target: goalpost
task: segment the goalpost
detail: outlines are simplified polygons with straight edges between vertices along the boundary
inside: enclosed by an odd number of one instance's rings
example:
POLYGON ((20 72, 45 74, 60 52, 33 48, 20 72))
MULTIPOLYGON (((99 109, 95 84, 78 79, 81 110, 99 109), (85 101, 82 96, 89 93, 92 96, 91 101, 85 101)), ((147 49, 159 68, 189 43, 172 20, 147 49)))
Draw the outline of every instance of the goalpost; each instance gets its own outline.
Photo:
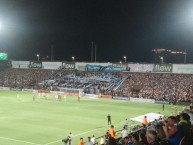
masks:
MULTIPOLYGON (((37 90, 37 92, 36 92, 38 96, 38 98, 43 98, 48 99, 50 95, 53 96, 54 96, 55 100, 61 101, 63 98, 65 102, 66 100, 67 102, 67 96, 77 96, 78 98, 79 99, 84 96, 84 90, 82 89, 66 88, 60 88, 60 90, 59 91, 55 91, 41 90, 37 90)), ((35 97, 33 97, 34 102, 35 101, 35 97)))
POLYGON ((60 93, 65 95, 66 96, 74 96, 83 97, 84 95, 84 90, 82 89, 66 88, 60 88, 60 93))

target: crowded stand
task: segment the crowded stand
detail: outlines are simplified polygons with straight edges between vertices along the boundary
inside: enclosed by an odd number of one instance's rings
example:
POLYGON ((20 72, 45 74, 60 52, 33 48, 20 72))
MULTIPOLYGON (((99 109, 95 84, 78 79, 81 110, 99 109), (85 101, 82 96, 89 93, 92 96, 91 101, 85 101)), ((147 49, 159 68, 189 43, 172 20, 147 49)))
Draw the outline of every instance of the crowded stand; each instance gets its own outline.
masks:
POLYGON ((67 88, 84 89, 84 93, 93 94, 100 94, 116 96, 125 97, 131 97, 149 99, 163 100, 167 101, 171 103, 182 102, 190 102, 193 96, 193 74, 180 74, 158 73, 144 73, 124 72, 114 73, 92 72, 72 70, 66 70, 60 69, 56 70, 46 69, 31 69, 13 68, 9 68, 0 71, 0 86, 16 88, 34 88, 45 89, 55 91, 60 90, 60 88, 67 88))
POLYGON ((46 87, 56 88, 55 89, 62 87, 69 88, 84 89, 84 92, 90 94, 102 94, 115 96, 144 98, 147 99, 165 100, 172 103, 177 102, 190 102, 192 97, 193 85, 193 75, 187 74, 169 74, 147 73, 132 73, 128 72, 114 73, 108 73, 75 71, 69 71, 63 70, 53 78, 49 80, 46 80, 40 84, 45 88, 46 87))
POLYGON ((20 88, 30 88, 30 89, 35 87, 38 82, 47 78, 51 75, 52 71, 53 70, 37 69, 21 69, 9 68, 0 71, 0 86, 3 87, 20 88))

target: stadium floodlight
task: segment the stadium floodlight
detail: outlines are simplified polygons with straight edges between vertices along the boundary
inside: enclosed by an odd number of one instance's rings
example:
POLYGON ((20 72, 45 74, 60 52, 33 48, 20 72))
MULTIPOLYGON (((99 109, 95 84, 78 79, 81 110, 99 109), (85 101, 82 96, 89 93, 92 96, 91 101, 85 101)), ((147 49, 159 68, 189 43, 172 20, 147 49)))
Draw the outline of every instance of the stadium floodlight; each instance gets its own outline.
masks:
POLYGON ((37 56, 39 62, 39 56, 41 55, 37 54, 36 56, 37 56))
POLYGON ((124 56, 123 58, 124 58, 126 64, 126 58, 128 57, 124 56))
POLYGON ((75 59, 75 58, 73 55, 72 57, 73 63, 75 59))
POLYGON ((163 59, 165 58, 161 57, 160 56, 161 63, 163 63, 163 59))

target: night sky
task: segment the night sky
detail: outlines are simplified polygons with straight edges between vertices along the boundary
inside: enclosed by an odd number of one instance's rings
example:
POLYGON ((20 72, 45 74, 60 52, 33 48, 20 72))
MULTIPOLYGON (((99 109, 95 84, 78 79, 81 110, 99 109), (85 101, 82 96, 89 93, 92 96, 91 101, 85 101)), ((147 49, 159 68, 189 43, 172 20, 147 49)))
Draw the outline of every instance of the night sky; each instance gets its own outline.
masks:
POLYGON ((74 56, 76 61, 91 61, 91 42, 93 41, 97 49, 97 62, 115 62, 124 61, 123 56, 127 56, 127 62, 152 62, 153 60, 151 50, 155 48, 163 48, 181 51, 187 50, 187 62, 193 63, 193 0, 189 1, 190 0, 0 0, 0 48, 7 52, 10 58, 14 60, 33 60, 37 59, 36 54, 40 54, 40 56, 51 56, 51 48, 53 48, 54 60, 57 61, 72 61, 71 57, 74 56))

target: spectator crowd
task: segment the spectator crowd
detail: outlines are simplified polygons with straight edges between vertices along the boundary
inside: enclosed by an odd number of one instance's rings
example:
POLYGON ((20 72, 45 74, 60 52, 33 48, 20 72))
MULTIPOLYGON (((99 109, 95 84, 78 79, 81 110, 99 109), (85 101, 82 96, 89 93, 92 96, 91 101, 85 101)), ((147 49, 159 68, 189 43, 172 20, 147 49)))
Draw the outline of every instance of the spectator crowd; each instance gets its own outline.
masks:
POLYGON ((8 68, 0 71, 0 86, 4 87, 21 88, 35 88, 53 90, 60 90, 60 88, 67 88, 84 89, 84 93, 96 94, 100 94, 116 96, 127 97, 134 97, 148 99, 164 100, 172 102, 176 102, 181 101, 186 102, 190 102, 193 96, 193 74, 183 74, 161 73, 133 73, 129 72, 113 73, 90 72, 82 71, 77 71, 75 70, 71 71, 59 69, 59 70, 33 69, 22 69, 8 68))

